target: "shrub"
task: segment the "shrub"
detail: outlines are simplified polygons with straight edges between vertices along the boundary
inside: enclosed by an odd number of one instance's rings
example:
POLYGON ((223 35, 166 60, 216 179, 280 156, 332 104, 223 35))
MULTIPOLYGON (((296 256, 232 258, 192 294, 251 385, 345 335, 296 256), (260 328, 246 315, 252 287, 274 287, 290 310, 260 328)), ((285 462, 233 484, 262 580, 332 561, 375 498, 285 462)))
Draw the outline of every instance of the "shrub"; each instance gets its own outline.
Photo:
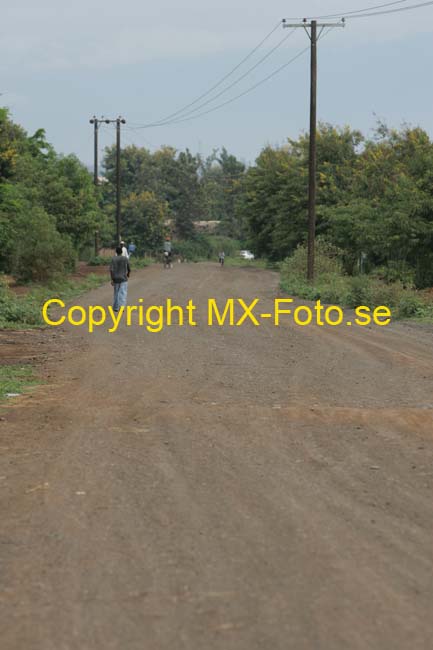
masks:
POLYGON ((413 288, 415 280, 415 270, 405 262, 401 262, 389 261, 386 266, 382 266, 377 268, 372 271, 371 276, 387 283, 401 282, 405 288, 413 288))
MULTIPOLYGON (((341 259, 341 252, 339 249, 322 239, 318 238, 316 243, 315 256, 315 267, 316 277, 326 274, 337 274, 342 275, 343 271, 341 259)), ((282 264, 281 269, 283 277, 293 275, 300 277, 305 277, 307 266, 307 249, 306 245, 300 245, 295 251, 292 256, 286 258, 282 264)))
POLYGON ((361 305, 371 306, 372 298, 371 282, 367 276, 355 276, 350 279, 349 286, 349 291, 347 295, 347 306, 350 307, 355 308, 361 305))
POLYGON ((20 281, 45 281, 58 275, 74 270, 75 266, 76 256, 71 241, 67 236, 59 234, 48 215, 39 209, 36 209, 29 218, 27 227, 22 234, 21 238, 17 245, 14 257, 13 269, 15 277, 20 281))
POLYGON ((88 261, 88 265, 91 266, 98 266, 109 265, 111 262, 112 257, 101 256, 97 255, 99 256, 94 256, 88 261))
POLYGON ((154 259, 150 257, 140 257, 132 255, 129 259, 131 269, 139 269, 144 268, 148 266, 154 262, 154 259))
POLYGON ((343 274, 341 258, 341 251, 320 238, 317 241, 315 260, 315 278, 313 283, 308 282, 306 278, 307 258, 307 247, 303 245, 298 247, 292 256, 286 259, 281 265, 281 287, 289 293, 310 300, 316 300, 320 299, 325 302, 329 302, 342 304, 346 301, 348 292, 348 278, 343 274))
POLYGON ((401 298, 398 305, 398 316, 402 318, 407 318, 419 316, 423 316, 427 306, 425 301, 420 296, 415 293, 411 293, 407 292, 401 298))
POLYGON ((320 293, 320 298, 324 303, 339 304, 347 304, 349 291, 349 277, 340 275, 337 273, 327 273, 321 275, 318 279, 318 293, 320 293))
POLYGON ((39 302, 32 296, 26 296, 22 298, 18 298, 10 291, 6 285, 0 282, 0 328, 11 324, 34 325, 42 325, 42 320, 39 302))

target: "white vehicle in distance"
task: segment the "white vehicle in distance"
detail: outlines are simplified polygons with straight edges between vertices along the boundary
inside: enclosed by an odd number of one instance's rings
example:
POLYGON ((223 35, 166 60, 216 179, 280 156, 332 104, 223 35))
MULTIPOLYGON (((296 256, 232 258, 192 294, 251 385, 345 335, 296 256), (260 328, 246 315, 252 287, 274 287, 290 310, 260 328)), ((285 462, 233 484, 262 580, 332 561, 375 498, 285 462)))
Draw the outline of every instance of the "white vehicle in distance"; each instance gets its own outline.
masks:
POLYGON ((249 260, 253 260, 255 257, 253 253, 251 251, 247 250, 241 250, 240 252, 240 256, 244 259, 249 260))

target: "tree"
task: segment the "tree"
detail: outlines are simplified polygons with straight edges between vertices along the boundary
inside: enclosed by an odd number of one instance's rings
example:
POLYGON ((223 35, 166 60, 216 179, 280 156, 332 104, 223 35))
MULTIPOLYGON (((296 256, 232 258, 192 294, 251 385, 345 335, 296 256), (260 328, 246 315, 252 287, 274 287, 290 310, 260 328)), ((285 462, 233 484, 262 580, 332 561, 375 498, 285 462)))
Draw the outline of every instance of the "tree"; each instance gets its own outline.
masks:
POLYGON ((122 212, 124 223, 124 228, 128 235, 128 239, 133 240, 137 247, 138 252, 143 252, 146 250, 154 250, 160 248, 162 243, 164 231, 164 223, 168 214, 168 208, 167 203, 159 200, 153 192, 144 191, 138 194, 133 192, 123 201, 122 208, 122 212))
POLYGON ((68 270, 74 262, 77 253, 92 242, 95 228, 100 227, 104 218, 98 211, 97 197, 88 171, 75 156, 59 156, 47 141, 44 129, 38 129, 31 137, 19 126, 13 123, 6 108, 0 110, 0 271, 13 272, 21 279, 42 279, 59 272, 68 270))
POLYGON ((0 108, 0 183, 13 177, 15 170, 18 157, 27 149, 26 132, 19 126, 13 123, 10 118, 8 109, 4 108, 0 108))
POLYGON ((174 214, 177 234, 182 238, 186 239, 194 236, 194 226, 193 221, 199 219, 201 215, 200 194, 200 188, 198 175, 199 161, 188 149, 184 152, 180 152, 177 161, 177 176, 176 180, 177 190, 176 196, 172 200, 170 205, 171 209, 174 214))

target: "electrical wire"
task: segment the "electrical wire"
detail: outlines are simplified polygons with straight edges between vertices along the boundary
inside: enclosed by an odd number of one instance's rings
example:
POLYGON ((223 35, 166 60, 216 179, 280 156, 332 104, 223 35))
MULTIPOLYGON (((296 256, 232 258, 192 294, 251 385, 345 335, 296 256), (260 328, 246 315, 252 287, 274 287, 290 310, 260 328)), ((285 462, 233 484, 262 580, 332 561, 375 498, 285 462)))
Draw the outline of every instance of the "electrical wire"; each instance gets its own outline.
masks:
POLYGON ((351 16, 350 19, 369 17, 377 16, 396 13, 421 8, 426 6, 433 5, 433 0, 429 0, 431 1, 419 3, 414 5, 399 8, 376 12, 366 13, 359 14, 351 16))
POLYGON ((237 71, 269 38, 273 35, 275 31, 281 27, 281 22, 279 21, 266 36, 232 69, 210 88, 195 99, 181 108, 160 120, 162 122, 170 119, 178 115, 199 102, 212 92, 237 71))
POLYGON ((148 147, 154 149, 158 149, 158 147, 154 144, 145 138, 143 136, 142 132, 136 127, 132 127, 126 124, 123 128, 123 132, 128 131, 134 133, 130 133, 131 137, 138 134, 140 136, 140 140, 142 140, 147 146, 148 147))
MULTIPOLYGON (((206 101, 200 104, 193 109, 186 112, 182 112, 182 117, 184 118, 196 112, 217 99, 228 91, 234 86, 244 79, 260 65, 273 54, 276 50, 280 48, 285 41, 297 30, 293 29, 282 39, 265 55, 244 73, 230 84, 224 88, 218 93, 206 101)), ((142 126, 160 126, 172 121, 170 120, 160 120, 160 121, 147 124, 142 126)))
MULTIPOLYGON (((200 112, 189 117, 186 116, 195 112, 216 99, 244 78, 274 52, 295 31, 294 29, 276 45, 276 46, 245 73, 222 91, 212 98, 195 109, 176 119, 167 120, 141 125, 131 126, 131 122, 123 128, 137 133, 143 129, 159 126, 163 126, 190 121, 220 109, 226 106, 248 94, 278 74, 308 51, 310 48, 306 47, 288 61, 261 80, 241 93, 205 111, 200 112)), ((327 36, 332 29, 332 25, 324 32, 323 36, 319 35, 320 40, 327 36)), ((129 140, 132 145, 133 143, 129 140)))
MULTIPOLYGON (((339 13, 330 14, 324 15, 314 16, 314 18, 318 19, 337 18, 354 14, 361 13, 378 9, 408 2, 410 0, 396 0, 378 5, 366 7, 366 8, 349 11, 343 11, 339 13)), ((298 17, 296 18, 288 18, 285 20, 304 20, 304 17, 298 17)))
POLYGON ((199 117, 206 115, 219 109, 233 102, 251 92, 264 83, 278 74, 308 51, 311 49, 308 46, 302 50, 288 61, 273 72, 258 82, 241 93, 230 99, 210 109, 189 117, 176 119, 162 123, 146 125, 138 128, 149 128, 152 126, 162 126, 180 123, 193 120, 199 117))
MULTIPOLYGON (((236 96, 208 110, 188 118, 180 118, 167 123, 169 125, 192 120, 194 119, 210 113, 231 103, 244 96, 278 74, 308 51, 310 50, 309 45, 291 59, 266 77, 236 96)), ((321 38, 321 39, 325 38, 333 28, 331 25, 325 32, 321 38)))
MULTIPOLYGON (((398 4, 402 4, 410 0, 394 0, 394 2, 384 3, 384 4, 367 7, 360 9, 347 12, 346 10, 339 13, 315 16, 314 19, 326 19, 347 17, 350 19, 375 16, 401 12, 419 8, 433 4, 433 0, 426 2, 418 3, 414 5, 407 6, 391 9, 387 9, 383 11, 375 11, 375 10, 397 5, 398 4)), ((288 18, 284 20, 305 20, 305 17, 299 18, 288 18)))

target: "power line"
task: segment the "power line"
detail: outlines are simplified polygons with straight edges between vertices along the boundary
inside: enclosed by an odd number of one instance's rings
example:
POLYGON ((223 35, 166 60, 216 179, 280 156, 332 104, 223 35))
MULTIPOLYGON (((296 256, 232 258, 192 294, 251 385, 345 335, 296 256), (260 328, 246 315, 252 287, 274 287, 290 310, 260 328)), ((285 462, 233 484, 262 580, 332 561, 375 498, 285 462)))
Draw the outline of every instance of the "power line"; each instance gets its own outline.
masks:
MULTIPOLYGON (((194 113, 220 97, 245 78, 267 59, 295 32, 295 28, 282 39, 266 54, 250 68, 244 73, 230 84, 224 88, 218 93, 206 101, 200 104, 186 113, 182 111, 182 117, 185 117, 194 113)), ((160 120, 160 121, 143 125, 144 126, 160 126, 172 121, 170 120, 160 120)))
MULTIPOLYGON (((399 4, 402 4, 410 0, 394 0, 393 2, 389 2, 379 5, 366 7, 362 9, 355 10, 349 11, 343 11, 339 13, 330 14, 324 15, 314 16, 314 18, 319 19, 337 18, 350 15, 378 9, 399 4)), ((297 17, 295 18, 289 18, 286 20, 303 20, 305 17, 297 17)), ((312 17, 308 16, 308 20, 312 17)))
POLYGON ((264 44, 281 25, 280 20, 265 37, 232 69, 210 88, 195 99, 186 105, 162 119, 161 121, 166 121, 182 113, 187 109, 199 102, 222 84, 227 79, 231 76, 264 44))
POLYGON ((287 62, 278 68, 273 72, 243 92, 228 100, 210 109, 193 116, 189 117, 172 120, 167 122, 147 125, 138 128, 149 128, 153 126, 162 126, 184 122, 192 120, 215 111, 233 102, 251 92, 264 83, 278 74, 292 63, 299 58, 309 50, 309 47, 306 47, 287 62))
MULTIPOLYGON (((278 74, 289 65, 302 56, 309 48, 306 48, 266 77, 236 96, 209 109, 193 115, 190 115, 211 102, 228 90, 241 80, 261 63, 266 58, 281 45, 281 42, 276 46, 252 68, 221 92, 198 107, 188 112, 184 116, 180 116, 181 113, 207 95, 238 69, 270 36, 276 29, 275 27, 238 65, 209 90, 194 101, 163 119, 157 122, 140 125, 135 125, 136 130, 154 127, 155 126, 163 126, 190 121, 208 114, 220 109, 251 92, 264 83, 278 74), (168 119, 176 116, 179 115, 178 119, 168 119)), ((343 16, 351 16, 351 18, 359 18, 400 12, 425 7, 433 4, 433 0, 412 5, 388 10, 366 13, 369 9, 378 9, 406 2, 409 0, 395 0, 394 2, 386 3, 367 8, 344 13, 320 16, 320 18, 327 18, 343 16)), ((328 30, 322 37, 326 36, 331 30, 328 30)), ((317 40, 322 36, 319 33, 317 40)), ((303 18, 298 20, 307 20, 303 18)))
POLYGON ((429 0, 431 1, 416 4, 414 5, 393 9, 382 11, 368 13, 364 13, 356 15, 351 16, 350 19, 377 16, 389 14, 402 12, 420 8, 431 5, 433 5, 433 0, 429 0))
MULTIPOLYGON (((403 3, 410 0, 396 0, 393 2, 382 4, 348 12, 343 11, 337 14, 332 14, 317 16, 317 19, 321 19, 343 17, 347 17, 351 19, 367 17, 377 16, 406 11, 420 8, 431 5, 433 4, 433 0, 426 2, 418 3, 414 5, 407 6, 384 10, 385 11, 373 11, 375 10, 403 3)), ((304 18, 289 19, 286 20, 306 20, 304 18)))
POLYGON ((141 140, 149 147, 155 149, 159 148, 154 144, 145 138, 144 138, 142 133, 137 127, 125 126, 125 129, 139 135, 141 140))

